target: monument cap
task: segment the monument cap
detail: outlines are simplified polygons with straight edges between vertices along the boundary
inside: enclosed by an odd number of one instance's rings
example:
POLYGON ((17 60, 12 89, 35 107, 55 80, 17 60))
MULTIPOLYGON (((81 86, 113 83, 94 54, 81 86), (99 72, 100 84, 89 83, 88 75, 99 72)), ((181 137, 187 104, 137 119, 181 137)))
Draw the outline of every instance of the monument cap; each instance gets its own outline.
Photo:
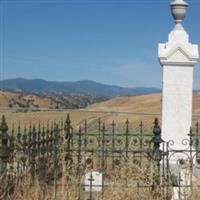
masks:
POLYGON ((171 5, 184 5, 188 6, 188 2, 187 4, 184 0, 173 0, 175 1, 171 2, 171 5))
POLYGON ((171 8, 172 16, 173 16, 175 23, 176 24, 175 29, 183 29, 182 24, 183 21, 187 13, 188 3, 187 3, 183 0, 175 0, 170 4, 171 8))

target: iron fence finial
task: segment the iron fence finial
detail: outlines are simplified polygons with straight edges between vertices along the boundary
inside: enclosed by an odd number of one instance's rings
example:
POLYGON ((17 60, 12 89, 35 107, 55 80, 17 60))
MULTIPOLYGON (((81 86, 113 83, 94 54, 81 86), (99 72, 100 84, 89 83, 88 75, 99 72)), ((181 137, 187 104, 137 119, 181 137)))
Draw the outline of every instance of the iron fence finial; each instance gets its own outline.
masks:
POLYGON ((8 125, 7 124, 5 115, 2 115, 2 119, 0 127, 0 131, 3 132, 7 132, 8 130, 8 125))
POLYGON ((72 124, 71 123, 70 115, 68 114, 67 113, 66 124, 68 125, 72 124))

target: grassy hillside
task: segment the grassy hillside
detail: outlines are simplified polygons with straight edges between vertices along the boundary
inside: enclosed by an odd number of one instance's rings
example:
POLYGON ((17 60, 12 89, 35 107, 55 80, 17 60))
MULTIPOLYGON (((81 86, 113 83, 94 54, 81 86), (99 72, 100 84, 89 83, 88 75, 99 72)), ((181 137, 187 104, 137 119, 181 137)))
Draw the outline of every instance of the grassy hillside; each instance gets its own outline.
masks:
MULTIPOLYGON (((161 113, 162 95, 160 94, 151 94, 149 95, 138 96, 128 97, 116 97, 104 102, 94 104, 89 107, 89 109, 93 110, 110 111, 117 111, 124 112, 122 111, 131 112, 146 112, 151 113, 149 112, 157 113, 161 113)), ((193 98, 193 113, 200 114, 200 93, 194 93, 193 98)))
POLYGON ((61 93, 36 93, 30 94, 28 93, 16 92, 0 91, 0 107, 21 108, 40 108, 61 109, 72 109, 83 108, 89 105, 90 104, 102 101, 106 99, 107 98, 102 97, 89 95, 79 94, 73 94, 65 95, 61 93))
POLYGON ((91 105, 89 108, 92 110, 111 111, 117 111, 124 112, 122 111, 129 112, 160 112, 161 108, 161 94, 152 94, 150 95, 137 96, 129 97, 119 97, 113 98, 107 101, 91 105))
POLYGON ((17 127, 20 120, 21 125, 27 125, 31 122, 33 124, 37 124, 39 121, 44 122, 57 120, 55 121, 64 121, 69 112, 74 126, 75 125, 80 124, 84 122, 84 120, 88 120, 89 123, 103 114, 86 112, 81 112, 76 108, 83 108, 91 104, 96 102, 105 100, 105 98, 88 95, 76 94, 65 95, 52 93, 44 93, 30 94, 19 92, 0 91, 0 115, 5 114, 10 128, 13 124, 17 127), (47 111, 40 111, 40 108, 47 108, 47 111), (63 111, 56 110, 59 109, 67 109, 63 111), (52 111, 48 111, 48 109, 53 109, 52 111), (9 110, 6 108, 10 108, 9 110))
MULTIPOLYGON (((19 120, 24 123, 28 123, 31 120, 33 124, 39 121, 58 120, 64 119, 69 112, 74 125, 81 124, 86 118, 90 124, 97 121, 100 116, 107 124, 111 124, 113 120, 117 121, 120 125, 124 124, 127 118, 128 118, 131 123, 131 126, 138 126, 141 120, 145 123, 146 126, 152 126, 152 123, 155 117, 160 117, 161 109, 161 94, 153 94, 151 95, 138 96, 128 97, 118 97, 102 102, 93 104, 89 106, 85 109, 79 110, 68 110, 60 112, 56 111, 29 112, 25 113, 13 111, 2 111, 1 113, 6 113, 10 126, 11 122, 18 123, 19 120), (117 115, 114 113, 115 111, 124 112, 129 112, 128 114, 122 113, 117 115), (110 112, 112 113, 102 113, 105 112, 110 112), (130 114, 134 112, 136 114, 130 114), (143 112, 145 114, 139 114, 143 112)), ((200 93, 195 93, 193 100, 193 114, 200 114, 200 108, 199 104, 200 100, 200 93)), ((17 94, 10 93, 8 92, 6 97, 2 94, 0 95, 1 99, 0 104, 6 106, 8 98, 18 98, 17 94)), ((42 99, 38 97, 34 97, 36 102, 42 104, 50 106, 49 99, 42 99)), ((25 99, 30 97, 26 96, 25 99)))
MULTIPOLYGON (((99 111, 115 111, 124 112, 137 113, 135 114, 119 114, 118 117, 119 122, 122 123, 127 119, 125 118, 129 118, 130 121, 135 123, 138 124, 140 120, 141 120, 149 124, 152 123, 153 119, 156 117, 161 117, 162 99, 162 95, 160 94, 152 94, 150 95, 137 96, 129 97, 117 97, 104 102, 99 103, 91 105, 88 110, 99 111), (138 113, 145 113, 143 114, 136 114, 138 113)), ((194 93, 193 98, 193 115, 199 115, 200 113, 200 93, 194 93)), ((114 116, 114 115, 107 117, 107 121, 111 122, 114 116)), ((194 120, 198 119, 200 117, 193 117, 194 120)))

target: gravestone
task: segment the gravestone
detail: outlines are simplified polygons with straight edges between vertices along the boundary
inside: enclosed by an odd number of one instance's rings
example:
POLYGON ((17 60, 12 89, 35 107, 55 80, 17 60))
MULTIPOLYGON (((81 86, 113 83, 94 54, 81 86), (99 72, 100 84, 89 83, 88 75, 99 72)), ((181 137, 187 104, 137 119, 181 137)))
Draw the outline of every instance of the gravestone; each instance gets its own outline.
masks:
MULTIPOLYGON (((168 36, 168 40, 167 43, 159 44, 158 56, 160 63, 163 68, 163 80, 162 103, 162 137, 166 143, 171 140, 174 141, 170 144, 174 144, 170 148, 177 152, 180 151, 180 152, 187 148, 184 142, 190 132, 190 129, 192 125, 192 106, 193 84, 193 74, 194 66, 199 58, 198 45, 192 44, 189 40, 189 36, 185 30, 182 24, 187 12, 188 4, 183 0, 174 0, 171 4, 171 11, 175 22, 175 26, 168 36)), ((172 172, 179 176, 179 182, 181 183, 176 184, 177 181, 174 181, 173 189, 173 193, 172 200, 186 199, 190 192, 187 187, 186 189, 180 186, 189 185, 188 180, 191 175, 189 170, 183 165, 179 168, 177 174, 175 169, 180 160, 187 160, 186 155, 182 154, 172 154, 173 155, 168 155, 171 159, 169 164, 172 172)))
POLYGON ((102 173, 101 173, 97 171, 90 171, 85 174, 84 187, 85 196, 84 194, 84 200, 93 200, 97 198, 97 200, 100 195, 101 197, 101 193, 103 188, 103 177, 102 173))
POLYGON ((185 30, 182 25, 182 21, 183 21, 187 12, 188 4, 183 0, 174 0, 171 4, 171 9, 173 17, 175 21, 175 26, 169 35, 167 43, 159 44, 158 56, 160 63, 163 68, 163 82, 162 105, 162 137, 166 142, 170 140, 174 141, 173 149, 183 149, 182 141, 186 138, 190 131, 192 120, 192 104, 193 82, 193 70, 196 63, 199 57, 198 46, 189 42, 189 36, 185 30))
POLYGON ((92 171, 87 173, 86 172, 85 178, 85 182, 84 187, 85 185, 85 191, 88 192, 101 192, 102 190, 102 183, 103 185, 102 179, 103 181, 102 176, 102 174, 97 171, 92 171))

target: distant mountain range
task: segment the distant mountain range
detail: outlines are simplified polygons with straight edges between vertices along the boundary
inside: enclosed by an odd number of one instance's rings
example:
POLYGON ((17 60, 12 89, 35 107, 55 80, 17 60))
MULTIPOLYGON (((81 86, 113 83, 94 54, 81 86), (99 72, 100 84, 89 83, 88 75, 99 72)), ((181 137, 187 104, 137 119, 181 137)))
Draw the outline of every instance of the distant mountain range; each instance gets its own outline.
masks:
POLYGON ((0 81, 0 86, 2 89, 16 91, 21 91, 30 93, 31 92, 35 93, 36 92, 51 92, 67 94, 77 93, 84 94, 99 96, 109 97, 109 98, 117 96, 131 96, 148 94, 161 92, 161 90, 157 88, 151 88, 143 87, 129 88, 103 84, 92 81, 85 80, 74 82, 64 82, 52 81, 48 81, 41 79, 33 79, 15 78, 17 79, 12 79, 4 80, 0 81))

